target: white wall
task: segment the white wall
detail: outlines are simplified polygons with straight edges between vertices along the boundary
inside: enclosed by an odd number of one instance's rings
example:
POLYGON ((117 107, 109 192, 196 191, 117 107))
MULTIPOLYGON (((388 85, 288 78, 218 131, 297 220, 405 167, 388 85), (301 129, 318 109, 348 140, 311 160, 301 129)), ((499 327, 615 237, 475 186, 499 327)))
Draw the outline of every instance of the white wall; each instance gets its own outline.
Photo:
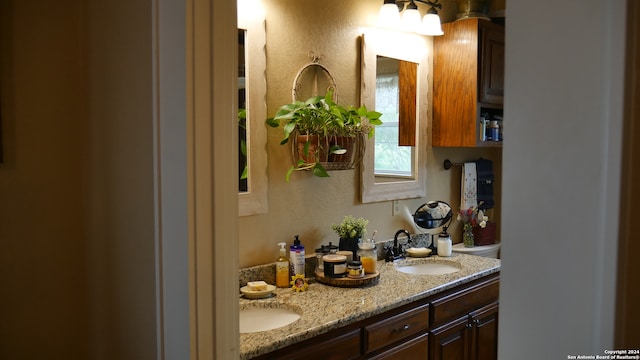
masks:
POLYGON ((533 2, 510 1, 507 5, 505 116, 510 125, 503 149, 503 236, 511 241, 503 242, 499 351, 499 359, 561 359, 571 355, 600 354, 613 347, 613 334, 617 224, 623 84, 624 1, 575 0, 562 2, 545 0, 533 2))
POLYGON ((91 317, 89 327, 91 338, 91 359, 156 359, 156 301, 155 190, 154 165, 153 80, 152 3, 147 1, 119 1, 88 1, 84 18, 87 51, 88 101, 87 127, 85 220, 91 317))

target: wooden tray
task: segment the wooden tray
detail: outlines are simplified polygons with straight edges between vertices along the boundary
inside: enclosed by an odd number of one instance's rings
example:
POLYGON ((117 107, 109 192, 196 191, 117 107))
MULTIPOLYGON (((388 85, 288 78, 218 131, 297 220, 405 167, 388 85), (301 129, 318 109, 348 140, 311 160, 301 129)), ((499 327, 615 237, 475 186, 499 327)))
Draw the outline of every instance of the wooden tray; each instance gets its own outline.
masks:
POLYGON ((323 272, 315 272, 316 280, 320 283, 333 286, 342 287, 360 287, 372 285, 377 284, 380 276, 379 272, 371 274, 365 274, 365 276, 361 278, 351 278, 347 277, 335 278, 325 277, 323 272))

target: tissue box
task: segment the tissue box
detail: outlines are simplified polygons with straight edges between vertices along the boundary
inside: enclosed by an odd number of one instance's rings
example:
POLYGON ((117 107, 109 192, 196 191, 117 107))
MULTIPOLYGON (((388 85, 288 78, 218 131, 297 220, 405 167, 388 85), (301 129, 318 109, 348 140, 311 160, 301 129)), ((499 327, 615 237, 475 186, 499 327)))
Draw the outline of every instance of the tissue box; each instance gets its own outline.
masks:
POLYGON ((474 237, 474 243, 476 246, 489 245, 494 244, 496 239, 496 223, 488 221, 485 228, 481 228, 480 226, 476 226, 472 228, 472 230, 474 237))

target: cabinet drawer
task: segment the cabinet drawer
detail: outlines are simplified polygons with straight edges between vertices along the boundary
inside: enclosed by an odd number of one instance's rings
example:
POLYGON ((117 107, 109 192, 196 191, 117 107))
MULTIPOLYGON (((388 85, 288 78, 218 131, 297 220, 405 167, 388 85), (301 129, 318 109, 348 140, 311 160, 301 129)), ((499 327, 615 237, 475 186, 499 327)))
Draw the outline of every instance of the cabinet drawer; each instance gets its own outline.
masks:
POLYGON ((484 306, 493 302, 498 301, 499 295, 499 279, 496 278, 489 281, 479 283, 459 292, 455 292, 438 299, 431 302, 432 312, 432 325, 438 325, 443 323, 465 315, 471 311, 484 306))
POLYGON ((347 331, 334 331, 305 341, 301 343, 291 345, 287 347, 268 354, 263 355, 255 359, 264 360, 297 360, 301 359, 310 360, 352 360, 360 357, 361 337, 360 328, 355 328, 347 331))
POLYGON ((378 355, 369 358, 369 360, 405 360, 409 359, 414 360, 428 360, 429 344, 429 337, 427 332, 402 344, 388 350, 378 355))
POLYGON ((370 325, 364 327, 364 349, 366 353, 376 350, 400 340, 419 333, 428 329, 429 323, 429 305, 427 304, 408 311, 403 313, 398 314, 370 325))

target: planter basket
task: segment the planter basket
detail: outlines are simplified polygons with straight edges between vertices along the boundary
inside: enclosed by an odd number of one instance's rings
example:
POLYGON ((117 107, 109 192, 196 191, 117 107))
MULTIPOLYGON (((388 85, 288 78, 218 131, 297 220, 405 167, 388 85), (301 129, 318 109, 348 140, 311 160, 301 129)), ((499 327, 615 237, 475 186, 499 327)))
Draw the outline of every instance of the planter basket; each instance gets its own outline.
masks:
POLYGON ((360 135, 351 137, 339 136, 334 136, 326 137, 314 135, 298 135, 292 137, 292 155, 294 166, 302 159, 306 163, 314 163, 316 160, 316 155, 319 157, 318 162, 327 170, 342 170, 353 169, 361 160, 363 156, 365 143, 364 135, 360 135), (347 151, 343 154, 329 154, 329 149, 333 146, 337 146, 347 151), (304 150, 307 140, 309 143, 308 157, 305 158, 304 150))
POLYGON ((474 237, 474 243, 476 246, 489 245, 494 244, 496 239, 496 222, 487 222, 486 228, 482 228, 478 226, 474 226, 472 230, 474 237))

